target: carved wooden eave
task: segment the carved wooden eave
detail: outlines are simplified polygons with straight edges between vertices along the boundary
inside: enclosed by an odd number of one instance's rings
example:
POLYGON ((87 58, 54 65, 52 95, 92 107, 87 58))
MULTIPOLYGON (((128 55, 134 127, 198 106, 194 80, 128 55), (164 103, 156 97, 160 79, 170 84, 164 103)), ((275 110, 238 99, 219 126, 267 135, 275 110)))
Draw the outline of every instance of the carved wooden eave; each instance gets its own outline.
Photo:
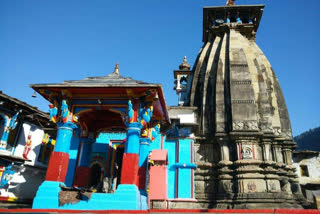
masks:
POLYGON ((0 91, 0 102, 2 103, 0 106, 0 111, 1 111, 11 116, 12 116, 22 109, 20 116, 24 118, 24 120, 26 120, 42 127, 54 127, 54 124, 50 122, 49 114, 44 112, 40 110, 36 107, 30 105, 25 102, 22 101, 7 95, 0 91))

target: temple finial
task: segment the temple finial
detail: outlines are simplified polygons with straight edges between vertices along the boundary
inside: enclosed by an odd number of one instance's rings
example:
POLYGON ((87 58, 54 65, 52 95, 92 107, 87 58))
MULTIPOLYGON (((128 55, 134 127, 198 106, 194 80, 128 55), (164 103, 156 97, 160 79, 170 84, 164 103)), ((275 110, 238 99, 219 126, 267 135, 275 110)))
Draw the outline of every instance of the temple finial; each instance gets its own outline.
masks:
POLYGON ((183 62, 179 65, 179 69, 182 70, 190 70, 190 66, 187 61, 187 57, 185 55, 184 58, 183 62))
POLYGON ((229 6, 234 6, 235 4, 235 0, 227 0, 226 5, 229 6))
POLYGON ((119 64, 117 61, 113 74, 120 74, 119 69, 119 64))

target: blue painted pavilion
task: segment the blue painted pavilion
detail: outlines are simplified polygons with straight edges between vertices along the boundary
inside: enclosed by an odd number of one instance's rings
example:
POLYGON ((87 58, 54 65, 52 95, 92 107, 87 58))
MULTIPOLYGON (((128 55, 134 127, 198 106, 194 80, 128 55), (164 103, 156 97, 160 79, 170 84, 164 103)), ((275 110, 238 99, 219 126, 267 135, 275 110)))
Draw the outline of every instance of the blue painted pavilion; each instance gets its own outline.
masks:
POLYGON ((113 210, 121 209, 136 210, 148 209, 154 203, 159 202, 165 204, 167 200, 194 201, 194 170, 196 166, 194 162, 194 141, 190 129, 186 128, 183 133, 171 123, 161 85, 142 82, 120 76, 118 63, 113 73, 102 77, 89 77, 85 79, 76 81, 66 81, 60 84, 34 84, 30 86, 51 103, 50 108, 50 116, 52 121, 56 122, 58 129, 56 145, 50 159, 45 180, 39 188, 33 203, 33 208, 38 209, 113 210), (159 181, 165 185, 166 194, 159 198, 152 198, 153 181, 159 181), (150 174, 150 167, 160 167, 160 164, 165 170, 163 174, 150 174), (167 157, 152 160, 152 152, 161 150, 167 157), (167 163, 159 161, 167 159, 167 163))

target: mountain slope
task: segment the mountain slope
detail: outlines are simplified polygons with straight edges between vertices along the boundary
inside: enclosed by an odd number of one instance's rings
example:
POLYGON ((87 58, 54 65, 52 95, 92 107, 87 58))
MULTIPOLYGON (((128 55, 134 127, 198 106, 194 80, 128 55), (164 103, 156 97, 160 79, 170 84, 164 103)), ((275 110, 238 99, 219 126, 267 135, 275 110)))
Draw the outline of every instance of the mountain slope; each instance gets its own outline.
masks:
POLYGON ((293 138, 297 142, 298 146, 297 150, 309 150, 320 151, 320 127, 316 127, 318 128, 310 129, 310 130, 299 135, 293 138))

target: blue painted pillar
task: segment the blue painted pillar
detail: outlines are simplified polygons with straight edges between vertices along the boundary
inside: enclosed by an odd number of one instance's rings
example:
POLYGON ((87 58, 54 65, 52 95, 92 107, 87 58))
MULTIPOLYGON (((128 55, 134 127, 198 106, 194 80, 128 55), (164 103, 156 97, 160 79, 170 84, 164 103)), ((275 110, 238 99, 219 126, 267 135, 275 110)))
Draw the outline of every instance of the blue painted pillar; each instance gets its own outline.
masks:
POLYGON ((126 123, 127 129, 127 139, 125 145, 125 153, 138 154, 139 152, 140 139, 140 135, 142 127, 142 124, 138 122, 133 122, 131 123, 126 123))
POLYGON ((71 142, 71 139, 73 135, 73 129, 77 128, 78 127, 74 124, 70 122, 66 122, 68 123, 57 123, 58 127, 58 129, 56 143, 54 150, 56 152, 66 152, 66 154, 69 150, 71 142))
POLYGON ((78 152, 80 141, 80 129, 76 129, 73 133, 73 135, 71 139, 70 147, 68 152, 69 156, 69 163, 66 177, 65 182, 66 186, 71 187, 73 183, 74 179, 77 161, 78 152))
POLYGON ((151 142, 149 138, 140 138, 140 143, 139 162, 139 168, 138 173, 139 181, 138 185, 139 189, 142 194, 146 195, 146 186, 147 188, 146 181, 147 173, 148 161, 148 157, 150 149, 150 144, 151 142))
POLYGON ((150 146, 151 140, 148 138, 140 138, 139 161, 139 167, 147 167, 148 157, 150 150, 150 146))

